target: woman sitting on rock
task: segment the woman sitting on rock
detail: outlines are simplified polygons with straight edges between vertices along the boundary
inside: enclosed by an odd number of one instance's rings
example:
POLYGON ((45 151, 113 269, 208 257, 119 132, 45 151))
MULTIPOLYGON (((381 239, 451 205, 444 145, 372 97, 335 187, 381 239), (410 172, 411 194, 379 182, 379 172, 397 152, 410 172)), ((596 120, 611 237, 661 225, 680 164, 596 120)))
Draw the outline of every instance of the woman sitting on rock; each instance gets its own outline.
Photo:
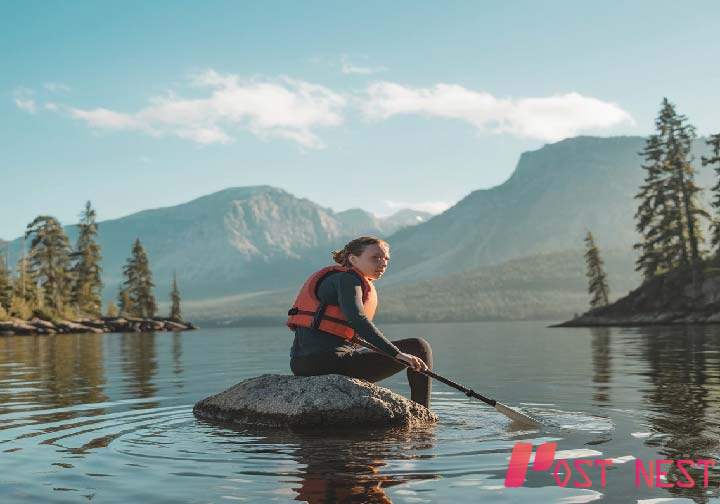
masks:
POLYGON ((350 241, 343 249, 331 254, 338 265, 324 268, 310 276, 301 289, 293 306, 289 312, 288 326, 295 332, 290 364, 294 375, 307 376, 322 375, 334 373, 375 382, 382 380, 402 370, 404 366, 385 355, 356 346, 349 341, 356 335, 378 348, 384 353, 406 363, 412 400, 429 408, 431 387, 430 378, 415 371, 432 370, 432 352, 428 343, 420 338, 410 338, 389 342, 372 322, 377 306, 377 294, 373 283, 385 273, 389 260, 389 245, 379 238, 363 236, 350 241))

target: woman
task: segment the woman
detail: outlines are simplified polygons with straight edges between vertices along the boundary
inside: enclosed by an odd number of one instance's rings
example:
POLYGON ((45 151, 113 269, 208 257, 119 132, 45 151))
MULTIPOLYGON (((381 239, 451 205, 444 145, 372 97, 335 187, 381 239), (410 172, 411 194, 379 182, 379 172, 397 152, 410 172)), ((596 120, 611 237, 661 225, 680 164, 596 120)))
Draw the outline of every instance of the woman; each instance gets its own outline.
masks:
POLYGON ((291 356, 291 369, 295 375, 309 376, 335 373, 376 382, 386 378, 402 370, 406 367, 383 354, 354 346, 350 341, 355 334, 408 366, 407 373, 412 400, 429 408, 431 388, 430 378, 417 372, 432 368, 432 353, 429 344, 421 338, 411 338, 389 342, 372 322, 377 305, 377 295, 373 283, 383 275, 389 262, 389 245, 379 238, 364 236, 351 241, 341 250, 333 252, 333 259, 338 265, 325 268, 313 274, 305 283, 288 315, 288 325, 295 333, 291 356))

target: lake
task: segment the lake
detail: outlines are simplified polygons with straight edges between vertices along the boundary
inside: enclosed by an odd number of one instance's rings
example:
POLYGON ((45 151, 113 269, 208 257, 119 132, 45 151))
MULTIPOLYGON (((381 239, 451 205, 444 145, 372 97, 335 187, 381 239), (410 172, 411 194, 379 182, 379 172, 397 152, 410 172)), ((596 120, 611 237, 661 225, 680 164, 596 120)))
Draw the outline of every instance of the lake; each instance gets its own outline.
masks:
MULTIPOLYGON (((183 333, 105 334, 0 337, 0 502, 168 502, 477 502, 666 502, 655 500, 673 498, 678 502, 717 502, 720 494, 720 471, 697 463, 685 469, 696 484, 691 488, 678 487, 684 476, 677 465, 661 465, 670 475, 636 485, 637 465, 661 459, 718 459, 720 447, 720 326, 610 329, 552 329, 543 322, 509 322, 501 323, 400 324, 381 327, 390 340, 422 335, 433 345, 436 372, 544 420, 546 428, 522 431, 486 405, 437 382, 433 385, 432 408, 441 416, 438 426, 411 431, 292 432, 233 429, 196 420, 192 414, 193 403, 247 378, 266 373, 287 373, 292 334, 284 328, 239 328, 205 329, 183 333), (584 468, 592 485, 578 489, 579 473, 560 466, 543 471, 528 470, 525 485, 513 489, 503 486, 511 451, 518 440, 535 444, 557 442, 556 460, 578 461, 591 460, 584 468), (593 460, 612 459, 602 487, 600 469, 593 460), (564 488, 557 482, 571 476, 564 488)), ((409 396, 404 372, 380 384, 409 396)))

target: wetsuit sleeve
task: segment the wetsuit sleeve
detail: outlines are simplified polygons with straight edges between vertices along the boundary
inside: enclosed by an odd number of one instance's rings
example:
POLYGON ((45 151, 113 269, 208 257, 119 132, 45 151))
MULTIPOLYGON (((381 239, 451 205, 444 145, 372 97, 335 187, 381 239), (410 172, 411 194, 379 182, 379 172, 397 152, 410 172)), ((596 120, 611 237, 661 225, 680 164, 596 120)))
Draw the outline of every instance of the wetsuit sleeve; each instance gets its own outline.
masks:
POLYGON ((338 285, 338 303, 350 326, 357 332, 360 337, 392 356, 396 356, 400 351, 396 346, 386 339, 373 323, 369 320, 365 314, 362 299, 362 288, 360 279, 355 275, 351 273, 336 274, 338 285))

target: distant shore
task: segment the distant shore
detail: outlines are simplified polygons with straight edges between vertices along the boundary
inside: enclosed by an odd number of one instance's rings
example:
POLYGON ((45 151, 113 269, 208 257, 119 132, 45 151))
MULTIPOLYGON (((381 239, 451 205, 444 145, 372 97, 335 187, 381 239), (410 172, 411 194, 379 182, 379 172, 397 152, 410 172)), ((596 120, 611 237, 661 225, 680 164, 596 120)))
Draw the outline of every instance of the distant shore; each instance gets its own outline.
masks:
POLYGON ((76 321, 62 320, 52 322, 35 318, 28 321, 12 318, 6 321, 0 321, 0 336, 27 335, 40 335, 90 333, 106 333, 149 332, 176 331, 196 330, 198 328, 191 322, 173 320, 165 318, 154 318, 150 319, 130 317, 103 317, 96 319, 81 319, 76 321))
POLYGON ((665 325, 687 325, 691 324, 706 325, 720 323, 720 270, 717 265, 708 261, 697 276, 697 285, 693 284, 692 270, 688 268, 680 268, 647 280, 640 286, 627 295, 608 305, 596 308, 553 327, 640 326, 665 325))

